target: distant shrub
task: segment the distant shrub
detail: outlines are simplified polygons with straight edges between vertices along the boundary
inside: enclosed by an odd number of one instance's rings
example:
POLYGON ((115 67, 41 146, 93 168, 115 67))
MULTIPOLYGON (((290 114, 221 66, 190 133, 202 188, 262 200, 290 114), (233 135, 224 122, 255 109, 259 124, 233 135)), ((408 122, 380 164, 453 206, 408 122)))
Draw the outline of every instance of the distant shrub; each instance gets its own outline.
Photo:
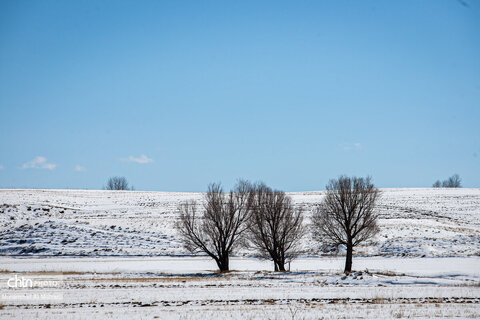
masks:
POLYGON ((103 187, 107 190, 134 190, 133 186, 129 188, 129 184, 126 178, 124 177, 110 177, 107 182, 107 183, 106 187, 103 187))
POLYGON ((442 182, 439 181, 441 180, 437 180, 432 186, 434 188, 461 188, 461 179, 459 175, 457 174, 455 174, 450 177, 442 182))

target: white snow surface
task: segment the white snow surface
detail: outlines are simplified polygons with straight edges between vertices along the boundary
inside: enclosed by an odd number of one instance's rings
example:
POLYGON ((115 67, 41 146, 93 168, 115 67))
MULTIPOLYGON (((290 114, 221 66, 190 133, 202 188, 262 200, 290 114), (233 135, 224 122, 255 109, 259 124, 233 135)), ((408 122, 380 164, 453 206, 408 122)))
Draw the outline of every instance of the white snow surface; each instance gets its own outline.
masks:
POLYGON ((217 273, 211 260, 204 257, 68 257, 62 258, 2 257, 0 263, 4 268, 0 275, 0 319, 32 318, 49 319, 79 319, 203 319, 207 317, 213 319, 380 319, 413 318, 420 319, 443 318, 467 319, 480 317, 480 257, 458 258, 434 258, 364 257, 354 259, 354 272, 348 275, 341 274, 343 258, 301 258, 292 263, 292 271, 284 273, 265 271, 272 267, 270 263, 252 258, 232 258, 233 271, 228 273, 217 273), (52 287, 28 287, 12 288, 7 285, 14 276, 57 281, 60 285, 52 287))
MULTIPOLYGON (((184 250, 174 228, 178 204, 186 200, 202 200, 202 193, 126 192, 71 190, 0 190, 0 319, 295 319, 430 319, 435 318, 480 319, 480 189, 383 189, 379 208, 381 232, 375 239, 356 249, 353 264, 354 273, 343 275, 344 256, 323 253, 308 233, 304 235, 302 255, 291 263, 289 273, 272 272, 272 262, 255 258, 245 249, 231 258, 231 273, 217 273, 215 262, 204 256, 194 257, 184 250), (47 282, 50 286, 10 286, 12 279, 33 279, 36 283, 47 282)), ((323 192, 290 193, 296 205, 304 209, 306 225, 315 207, 322 200, 323 192)))
MULTIPOLYGON (((0 255, 93 256, 159 256, 188 255, 178 238, 174 225, 178 217, 177 206, 185 200, 196 200, 201 204, 203 193, 77 190, 0 190, 0 255)), ((355 255, 372 256, 445 257, 460 257, 480 255, 480 189, 384 189, 378 206, 380 232, 376 238, 356 248, 355 255)), ((288 194, 293 198, 295 205, 304 209, 305 223, 309 223, 312 212, 324 196, 323 192, 296 192, 288 194)), ((318 243, 313 242, 311 235, 307 233, 302 240, 303 256, 316 256, 323 253, 318 243)), ((252 252, 241 249, 236 255, 247 256, 252 252)))

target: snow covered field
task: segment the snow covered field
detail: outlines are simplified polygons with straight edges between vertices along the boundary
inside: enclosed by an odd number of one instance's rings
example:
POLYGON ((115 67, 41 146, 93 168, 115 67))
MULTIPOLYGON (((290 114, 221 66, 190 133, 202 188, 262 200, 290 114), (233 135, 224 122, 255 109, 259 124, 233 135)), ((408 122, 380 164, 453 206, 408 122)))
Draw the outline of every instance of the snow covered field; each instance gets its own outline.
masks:
MULTIPOLYGON (((117 255, 187 255, 178 239, 173 226, 177 218, 176 208, 180 202, 191 199, 202 200, 202 193, 178 193, 126 191, 44 190, 0 190, 0 255, 64 255, 68 256, 117 255)), ((356 249, 356 255, 435 257, 463 256, 480 255, 480 189, 384 189, 379 207, 381 232, 376 239, 356 249)), ((304 207, 307 224, 312 210, 322 199, 322 192, 305 192, 301 193, 290 193, 296 205, 304 207)), ((304 255, 316 255, 321 253, 308 233, 304 239, 304 255)), ((250 254, 244 251, 241 255, 250 254)))
MULTIPOLYGON (((480 318, 480 189, 385 189, 379 208, 381 233, 366 246, 357 248, 353 262, 354 273, 347 276, 342 274, 344 258, 324 255, 307 234, 303 240, 304 255, 290 264, 291 273, 273 273, 271 262, 254 258, 245 250, 231 260, 232 273, 217 274, 214 262, 204 257, 188 257, 172 228, 177 216, 175 210, 179 202, 189 199, 202 199, 199 193, 129 192, 67 190, 0 190, 0 319, 66 318, 145 319, 303 319, 412 318, 419 319, 442 318, 480 318), (19 279, 35 281, 33 286, 23 284, 19 279)), ((305 207, 307 224, 312 210, 322 198, 322 192, 291 193, 296 205, 305 207)))
POLYGON ((0 262, 4 269, 0 276, 2 299, 1 318, 81 318, 152 319, 156 318, 189 319, 213 318, 264 319, 412 318, 432 318, 439 317, 480 318, 480 257, 460 258, 357 258, 354 265, 356 272, 347 276, 340 272, 343 258, 302 258, 292 264, 292 273, 277 273, 269 271, 271 264, 252 258, 232 258, 232 267, 236 270, 226 274, 217 274, 213 262, 206 258, 168 257, 152 258, 148 257, 46 258, 20 258, 2 257, 0 262), (9 281, 14 275, 39 282, 49 280, 57 284, 45 287, 9 287, 9 281))

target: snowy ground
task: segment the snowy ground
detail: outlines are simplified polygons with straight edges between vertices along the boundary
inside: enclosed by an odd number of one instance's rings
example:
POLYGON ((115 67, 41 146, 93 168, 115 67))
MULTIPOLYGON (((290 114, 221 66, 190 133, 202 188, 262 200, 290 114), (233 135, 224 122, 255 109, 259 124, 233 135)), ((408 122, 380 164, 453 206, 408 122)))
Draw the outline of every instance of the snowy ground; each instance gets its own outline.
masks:
MULTIPOLYGON (((323 255, 307 234, 303 242, 304 255, 290 264, 290 273, 273 273, 271 262, 252 258, 245 250, 231 261, 232 273, 218 274, 214 263, 208 258, 187 256, 172 227, 177 218, 176 209, 179 202, 192 198, 200 200, 202 195, 197 193, 127 192, 61 190, 0 190, 0 319, 55 319, 76 318, 133 319, 328 319, 453 318, 457 319, 480 318, 480 189, 386 189, 379 205, 381 234, 366 246, 358 248, 353 264, 354 273, 347 276, 341 273, 345 258, 323 255), (25 280, 35 282, 31 287, 25 280)), ((305 208, 307 224, 313 207, 322 199, 322 192, 291 193, 296 204, 305 208)))
POLYGON ((267 270, 271 268, 270 263, 250 258, 232 258, 232 268, 236 270, 226 274, 219 274, 214 271, 215 265, 208 258, 163 257, 31 258, 19 258, 3 257, 0 262, 4 269, 0 276, 0 287, 2 303, 0 318, 107 318, 126 319, 135 318, 152 319, 156 318, 197 319, 208 317, 216 319, 238 318, 287 319, 390 318, 424 318, 447 317, 480 318, 480 258, 357 258, 354 262, 355 273, 346 276, 340 272, 343 262, 341 258, 316 258, 300 259, 292 263, 292 271, 288 273, 275 273, 267 270), (19 278, 33 279, 37 282, 46 281, 57 282, 50 286, 31 287, 25 286, 9 287, 9 282, 15 275, 19 278))
MULTIPOLYGON (((191 199, 202 200, 202 193, 128 192, 66 190, 0 190, 0 255, 63 255, 67 256, 144 255, 182 255, 187 254, 179 241, 173 226, 177 218, 177 207, 180 202, 191 199)), ((375 240, 356 250, 356 255, 435 257, 463 256, 480 255, 480 189, 385 189, 379 207, 381 232, 375 240)), ((322 192, 290 193, 296 205, 304 208, 307 224, 312 211, 323 198, 322 192)), ((306 256, 321 254, 318 246, 306 233, 303 247, 306 256)), ((251 254, 245 251, 238 254, 245 256, 251 254)))

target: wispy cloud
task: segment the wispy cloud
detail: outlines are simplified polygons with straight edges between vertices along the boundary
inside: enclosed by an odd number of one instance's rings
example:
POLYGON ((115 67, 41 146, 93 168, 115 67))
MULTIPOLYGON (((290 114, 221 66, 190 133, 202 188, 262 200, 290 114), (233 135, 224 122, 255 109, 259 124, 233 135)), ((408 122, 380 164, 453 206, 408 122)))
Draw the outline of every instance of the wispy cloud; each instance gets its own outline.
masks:
POLYGON ((362 147, 361 143, 358 142, 354 143, 342 144, 341 146, 344 151, 358 150, 362 149, 362 147))
POLYGON ((3 170, 4 168, 4 166, 2 165, 0 165, 0 170, 3 170))
POLYGON ((154 162, 154 160, 150 158, 143 154, 142 155, 138 157, 130 156, 127 158, 122 159, 122 161, 139 163, 140 164, 145 164, 154 162))
POLYGON ((80 172, 86 171, 86 168, 80 165, 76 165, 74 169, 75 171, 80 172))
POLYGON ((23 164, 22 168, 25 169, 33 168, 42 169, 46 169, 51 170, 55 169, 57 165, 52 163, 48 163, 46 158, 41 156, 37 156, 32 160, 23 164))

